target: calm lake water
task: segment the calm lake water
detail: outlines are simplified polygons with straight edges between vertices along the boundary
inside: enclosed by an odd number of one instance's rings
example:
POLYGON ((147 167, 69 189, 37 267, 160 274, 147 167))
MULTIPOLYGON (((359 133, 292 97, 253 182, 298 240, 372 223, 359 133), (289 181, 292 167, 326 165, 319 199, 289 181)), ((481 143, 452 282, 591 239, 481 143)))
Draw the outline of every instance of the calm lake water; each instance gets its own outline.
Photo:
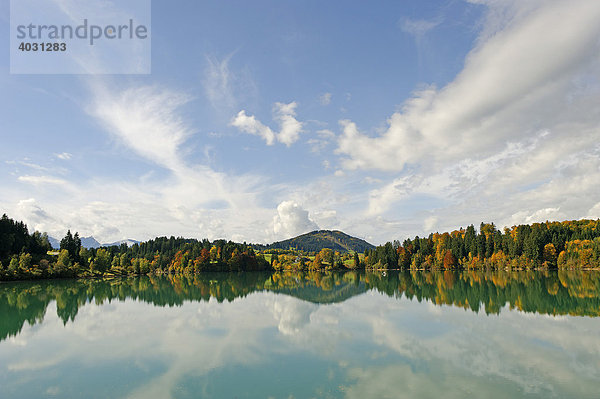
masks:
POLYGON ((385 274, 344 273, 340 274, 272 274, 257 273, 99 280, 75 280, 0 284, 0 397, 5 398, 397 398, 600 398, 600 272, 511 273, 505 272, 423 272, 407 273, 389 272, 385 274))

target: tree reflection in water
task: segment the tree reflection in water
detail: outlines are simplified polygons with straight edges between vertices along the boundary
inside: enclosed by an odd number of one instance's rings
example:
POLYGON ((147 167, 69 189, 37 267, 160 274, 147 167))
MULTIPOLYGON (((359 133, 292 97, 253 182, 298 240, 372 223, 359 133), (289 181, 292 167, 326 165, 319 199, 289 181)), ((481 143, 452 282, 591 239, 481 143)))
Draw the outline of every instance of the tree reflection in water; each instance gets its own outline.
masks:
POLYGON ((497 314, 507 305, 514 309, 542 314, 598 317, 600 313, 600 272, 588 271, 529 272, 484 271, 390 271, 386 273, 352 272, 343 273, 273 273, 254 272, 140 277, 136 278, 101 280, 69 280, 7 283, 0 284, 0 341, 19 334, 26 322, 32 325, 43 321, 49 302, 56 301, 57 312, 64 324, 75 320, 80 306, 90 303, 101 304, 115 300, 123 301, 127 299, 146 302, 158 306, 180 306, 186 301, 207 301, 213 298, 218 302, 231 301, 258 291, 269 291, 291 296, 310 302, 323 304, 340 302, 374 289, 391 297, 430 302, 434 304, 456 306, 476 312, 483 311, 487 314, 497 314))

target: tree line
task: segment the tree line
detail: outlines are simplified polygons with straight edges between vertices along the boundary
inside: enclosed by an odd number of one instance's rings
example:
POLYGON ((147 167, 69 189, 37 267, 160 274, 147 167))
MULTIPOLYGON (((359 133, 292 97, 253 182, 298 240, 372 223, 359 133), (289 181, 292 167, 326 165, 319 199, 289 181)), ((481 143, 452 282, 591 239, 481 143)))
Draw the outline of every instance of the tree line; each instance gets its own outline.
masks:
POLYGON ((179 274, 225 271, 345 270, 350 269, 445 269, 588 269, 600 267, 600 220, 587 220, 539 223, 515 226, 500 231, 494 224, 482 223, 477 231, 473 225, 447 233, 433 233, 425 238, 406 239, 403 243, 396 241, 365 250, 364 254, 337 251, 327 248, 312 252, 293 249, 268 249, 258 252, 253 245, 223 240, 214 241, 168 237, 159 237, 130 247, 125 244, 95 249, 83 247, 78 233, 73 234, 69 230, 61 241, 59 251, 52 251, 47 234, 36 231, 30 234, 25 223, 14 221, 4 214, 0 220, 0 280, 104 276, 108 275, 179 274))
POLYGON ((556 222, 535 223, 531 225, 520 225, 500 230, 493 224, 481 223, 478 232, 473 225, 447 233, 434 233, 425 238, 406 239, 402 244, 398 241, 390 242, 365 252, 364 258, 365 268, 376 269, 481 269, 485 268, 500 269, 533 269, 537 268, 560 269, 587 269, 600 267, 600 219, 556 222))
POLYGON ((129 275, 175 273, 194 273, 214 271, 248 271, 271 270, 271 265, 249 245, 223 240, 216 241, 160 237, 129 247, 125 244, 94 249, 83 247, 78 233, 72 234, 70 229, 61 241, 59 251, 53 251, 46 235, 36 232, 29 234, 27 227, 23 222, 17 222, 4 215, 0 221, 0 280, 16 280, 50 278, 89 277, 111 275, 129 275))

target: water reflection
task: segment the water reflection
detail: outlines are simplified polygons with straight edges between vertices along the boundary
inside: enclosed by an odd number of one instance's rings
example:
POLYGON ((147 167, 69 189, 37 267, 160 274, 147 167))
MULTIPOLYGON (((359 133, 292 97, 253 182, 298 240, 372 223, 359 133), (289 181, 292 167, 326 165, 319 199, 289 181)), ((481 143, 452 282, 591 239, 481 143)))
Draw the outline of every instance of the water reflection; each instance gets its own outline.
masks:
POLYGON ((351 397, 521 397, 594 398, 600 389, 600 318, 583 316, 598 316, 598 273, 489 273, 473 272, 364 274, 354 272, 342 274, 272 274, 256 273, 158 277, 115 280, 81 280, 0 284, 0 360, 0 397, 125 397, 130 398, 243 397, 351 397))
POLYGON ((437 305, 454 305, 477 312, 483 310, 487 314, 498 314, 506 304, 521 311, 555 315, 600 316, 600 272, 580 272, 570 271, 548 272, 506 272, 456 271, 430 272, 413 271, 407 272, 367 273, 352 272, 342 273, 222 273, 195 275, 161 276, 108 280, 69 280, 9 283, 0 284, 0 340, 19 334, 25 322, 32 325, 42 321, 49 303, 56 300, 57 314, 64 323, 75 320, 79 307, 89 302, 101 304, 115 300, 122 301, 129 298, 159 306, 180 306, 186 301, 207 301, 214 297, 218 302, 231 301, 257 291, 271 291, 295 297, 308 302, 325 304, 341 302, 370 290, 376 290, 392 297, 425 300, 437 305))

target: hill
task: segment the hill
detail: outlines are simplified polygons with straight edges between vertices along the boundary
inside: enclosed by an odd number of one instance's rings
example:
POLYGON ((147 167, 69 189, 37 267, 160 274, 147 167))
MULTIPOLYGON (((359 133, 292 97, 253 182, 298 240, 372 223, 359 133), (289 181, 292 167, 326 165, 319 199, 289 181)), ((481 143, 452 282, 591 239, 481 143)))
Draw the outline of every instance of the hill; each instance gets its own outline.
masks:
POLYGON ((365 293, 368 289, 364 282, 360 282, 358 285, 346 283, 341 285, 335 285, 329 289, 325 289, 321 287, 309 286, 294 288, 280 288, 272 289, 273 292, 290 296, 306 301, 317 304, 322 304, 341 303, 352 297, 365 293))
POLYGON ((322 230, 318 230, 285 240, 273 243, 269 245, 263 246, 259 249, 294 249, 308 251, 319 251, 324 248, 329 248, 335 251, 346 252, 363 252, 367 249, 372 249, 376 247, 364 240, 346 234, 340 231, 322 230))

